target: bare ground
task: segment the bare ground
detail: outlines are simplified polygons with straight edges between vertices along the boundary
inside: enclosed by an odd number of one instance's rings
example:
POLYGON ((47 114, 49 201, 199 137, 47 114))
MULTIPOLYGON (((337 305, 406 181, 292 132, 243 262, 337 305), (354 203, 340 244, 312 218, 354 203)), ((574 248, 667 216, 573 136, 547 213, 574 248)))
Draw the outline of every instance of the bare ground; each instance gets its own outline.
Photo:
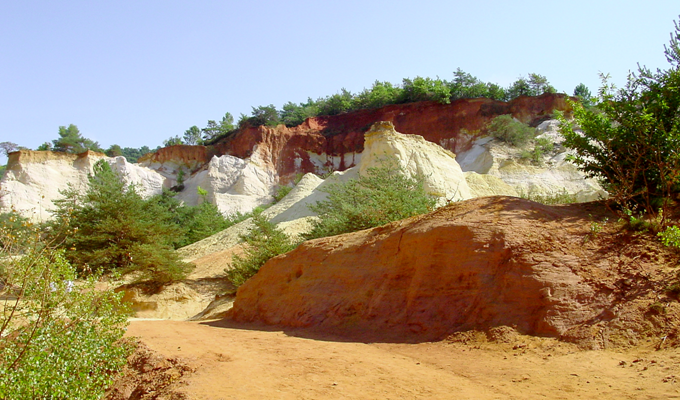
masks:
MULTIPOLYGON (((439 341, 426 341, 421 337, 404 337, 399 333, 378 335, 369 329, 349 335, 329 328, 304 329, 235 322, 229 319, 200 322, 157 320, 139 320, 131 322, 127 336, 137 337, 144 346, 131 358, 128 368, 110 391, 108 399, 218 400, 223 399, 680 399, 680 326, 680 304, 667 288, 678 281, 678 254, 662 247, 654 236, 626 231, 605 212, 591 204, 554 209, 570 213, 565 220, 572 225, 560 229, 566 236, 554 241, 545 232, 534 241, 523 243, 518 250, 533 257, 543 256, 553 249, 592 253, 596 256, 582 258, 574 267, 582 280, 610 289, 614 300, 606 327, 607 340, 602 340, 601 350, 588 350, 574 340, 562 342, 556 338, 522 335, 508 326, 495 326, 485 331, 457 332, 439 341)), ((536 231, 536 219, 526 219, 526 226, 517 232, 536 231)))
POLYGON ((160 391, 146 390, 147 396, 129 397, 139 399, 389 399, 610 399, 667 399, 680 398, 680 352, 675 348, 655 348, 660 344, 651 342, 633 349, 588 351, 580 350, 574 345, 551 339, 518 335, 508 328, 491 334, 492 342, 484 333, 472 332, 458 334, 444 341, 420 343, 367 343, 303 331, 283 331, 265 326, 236 324, 222 320, 204 323, 177 321, 133 321, 127 335, 137 337, 152 350, 175 362, 181 359, 185 366, 179 369, 195 372, 180 376, 175 372, 176 383, 160 391))

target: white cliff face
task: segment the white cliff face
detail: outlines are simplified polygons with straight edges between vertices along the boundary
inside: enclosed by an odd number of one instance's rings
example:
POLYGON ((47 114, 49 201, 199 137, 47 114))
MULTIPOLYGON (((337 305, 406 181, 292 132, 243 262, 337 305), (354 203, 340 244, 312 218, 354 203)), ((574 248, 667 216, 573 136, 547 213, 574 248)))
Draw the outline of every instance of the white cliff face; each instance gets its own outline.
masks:
POLYGON ((169 188, 169 181, 165 177, 154 170, 135 164, 128 163, 125 157, 106 158, 113 170, 118 172, 127 185, 134 185, 137 191, 142 197, 147 198, 157 194, 161 194, 164 188, 169 188))
POLYGON ((206 201, 216 204, 221 212, 226 215, 238 212, 246 213, 261 205, 270 203, 274 200, 272 196, 273 188, 278 184, 278 174, 272 169, 268 168, 258 157, 259 152, 255 151, 252 157, 244 160, 230 155, 224 155, 220 157, 214 156, 208 165, 187 178, 184 183, 184 189, 177 195, 178 199, 190 205, 196 205, 202 200, 198 193, 198 187, 206 191, 206 201))
POLYGON ((394 157, 407 175, 412 177, 420 175, 424 178, 424 187, 426 192, 449 201, 455 201, 468 199, 473 197, 466 181, 465 176, 453 153, 433 143, 426 141, 422 136, 401 134, 395 131, 391 122, 380 122, 373 125, 371 129, 365 135, 364 151, 359 164, 360 174, 365 174, 369 168, 379 166, 385 156, 394 157))
MULTIPOLYGON (((489 137, 482 138, 476 141, 470 150, 457 156, 463 171, 496 177, 514 189, 518 195, 532 197, 551 196, 566 193, 573 196, 579 202, 596 200, 606 197, 606 193, 596 180, 586 178, 584 174, 577 169, 575 165, 566 160, 567 152, 561 145, 563 139, 558 132, 559 122, 555 120, 550 120, 544 122, 537 127, 538 138, 548 139, 553 145, 555 149, 551 152, 546 152, 540 159, 538 163, 522 160, 520 155, 522 150, 508 145, 489 137)), ((503 191, 486 190, 486 194, 511 194, 503 191)), ((471 178, 468 174, 469 179, 481 180, 479 176, 471 178)))
POLYGON ((82 191, 86 189, 88 182, 88 175, 92 173, 94 164, 99 160, 104 159, 111 164, 112 168, 120 173, 126 183, 134 184, 142 196, 149 196, 161 193, 166 179, 154 171, 128 162, 122 157, 109 158, 100 153, 88 152, 76 155, 64 153, 21 151, 11 154, 6 173, 0 184, 0 212, 8 212, 14 209, 21 215, 35 221, 43 221, 51 218, 54 207, 53 201, 64 197, 60 192, 70 187, 82 191))

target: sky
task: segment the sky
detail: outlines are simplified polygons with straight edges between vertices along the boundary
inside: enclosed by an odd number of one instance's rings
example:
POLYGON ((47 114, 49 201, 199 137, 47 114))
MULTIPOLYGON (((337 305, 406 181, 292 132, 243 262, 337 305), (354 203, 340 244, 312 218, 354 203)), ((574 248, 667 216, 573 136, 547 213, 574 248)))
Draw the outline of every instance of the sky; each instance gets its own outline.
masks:
MULTIPOLYGON (((0 7, 0 142, 8 141, 33 149, 58 137, 58 126, 77 125, 82 135, 98 142, 103 149, 115 144, 125 147, 157 146, 195 125, 203 128, 209 120, 220 120, 228 111, 238 120, 240 113, 250 115, 253 107, 272 104, 279 109, 289 101, 296 103, 331 95, 344 88, 356 94, 377 80, 400 84, 403 78, 426 77, 450 80, 458 67, 484 81, 506 86, 529 73, 543 74, 558 91, 572 94, 575 86, 582 82, 595 94, 600 85, 599 73, 608 73, 619 87, 639 63, 652 69, 668 67, 663 51, 680 13, 678 0, 500 1, 366 0, 288 1, 183 1, 165 0, 39 1, 1 1, 0 7)), ((0 155, 0 166, 7 161, 0 155)))

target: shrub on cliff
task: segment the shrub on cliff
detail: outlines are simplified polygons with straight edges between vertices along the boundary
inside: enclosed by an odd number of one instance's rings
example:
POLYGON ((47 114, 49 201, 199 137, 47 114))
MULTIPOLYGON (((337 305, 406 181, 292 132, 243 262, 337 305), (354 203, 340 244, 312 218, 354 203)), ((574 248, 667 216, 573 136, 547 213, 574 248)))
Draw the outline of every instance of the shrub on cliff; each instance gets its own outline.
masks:
POLYGON ((488 125, 488 131, 490 135, 500 140, 517 147, 523 147, 535 136, 535 129, 525 124, 514 119, 510 114, 495 117, 488 125))
POLYGON ((408 178, 393 158, 387 158, 382 161, 380 166, 368 169, 367 174, 356 179, 343 183, 332 183, 325 190, 328 194, 328 199, 317 203, 310 207, 319 217, 310 232, 304 235, 304 239, 310 239, 341 234, 370 228, 431 211, 435 208, 436 199, 425 192, 424 188, 423 177, 408 178))
POLYGON ((574 119, 573 123, 561 117, 561 133, 565 138, 564 145, 574 152, 572 161, 590 177, 600 179, 613 200, 618 204, 623 218, 634 209, 643 210, 660 219, 663 228, 671 207, 680 189, 680 112, 680 27, 676 21, 669 47, 665 48, 666 59, 671 65, 670 69, 653 72, 645 67, 638 67, 637 73, 629 75, 627 84, 619 90, 608 84, 607 76, 603 75, 603 84, 594 108, 588 108, 579 103, 572 103, 574 119))
POLYGON ((162 194, 154 196, 147 200, 149 203, 155 203, 165 211, 159 217, 164 215, 168 223, 174 224, 179 231, 179 233, 173 237, 172 243, 174 248, 180 248, 196 242, 223 230, 250 217, 249 214, 236 213, 225 217, 219 210, 217 206, 209 202, 205 199, 207 192, 199 187, 198 193, 202 200, 201 204, 194 206, 190 206, 181 202, 174 197, 176 193, 169 191, 164 191, 162 194))
POLYGON ((94 174, 89 177, 87 191, 83 194, 72 188, 64 192, 66 198, 56 201, 55 219, 50 223, 55 239, 65 251, 65 257, 81 272, 86 273, 95 271, 104 273, 116 271, 124 274, 134 272, 139 273, 139 280, 146 280, 161 284, 184 277, 190 266, 180 261, 172 246, 181 233, 166 209, 155 202, 143 200, 133 186, 127 186, 116 172, 105 161, 101 160, 94 165, 94 174))
POLYGON ((17 230, 15 224, 0 224, 0 313, 0 399, 100 399, 115 374, 125 363, 131 347, 121 340, 127 324, 127 308, 121 301, 123 293, 95 289, 95 279, 75 282, 78 273, 63 256, 63 252, 40 240, 42 234, 32 226, 24 225, 17 230))

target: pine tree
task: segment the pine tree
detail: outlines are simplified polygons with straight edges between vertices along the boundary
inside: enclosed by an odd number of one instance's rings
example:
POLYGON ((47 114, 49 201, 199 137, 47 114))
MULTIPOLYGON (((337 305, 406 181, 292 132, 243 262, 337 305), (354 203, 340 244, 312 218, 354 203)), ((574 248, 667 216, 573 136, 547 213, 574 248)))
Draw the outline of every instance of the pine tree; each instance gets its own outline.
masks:
POLYGON ((83 273, 98 271, 103 273, 117 271, 123 274, 134 272, 140 273, 138 280, 146 280, 161 284, 177 279, 181 279, 188 271, 189 265, 181 262, 172 248, 172 244, 181 233, 168 211, 157 203, 144 200, 132 185, 128 186, 114 170, 102 159, 94 165, 94 174, 90 175, 86 192, 82 194, 72 188, 64 192, 65 198, 54 202, 57 207, 53 227, 58 233, 57 239, 66 250, 66 258, 83 273))

